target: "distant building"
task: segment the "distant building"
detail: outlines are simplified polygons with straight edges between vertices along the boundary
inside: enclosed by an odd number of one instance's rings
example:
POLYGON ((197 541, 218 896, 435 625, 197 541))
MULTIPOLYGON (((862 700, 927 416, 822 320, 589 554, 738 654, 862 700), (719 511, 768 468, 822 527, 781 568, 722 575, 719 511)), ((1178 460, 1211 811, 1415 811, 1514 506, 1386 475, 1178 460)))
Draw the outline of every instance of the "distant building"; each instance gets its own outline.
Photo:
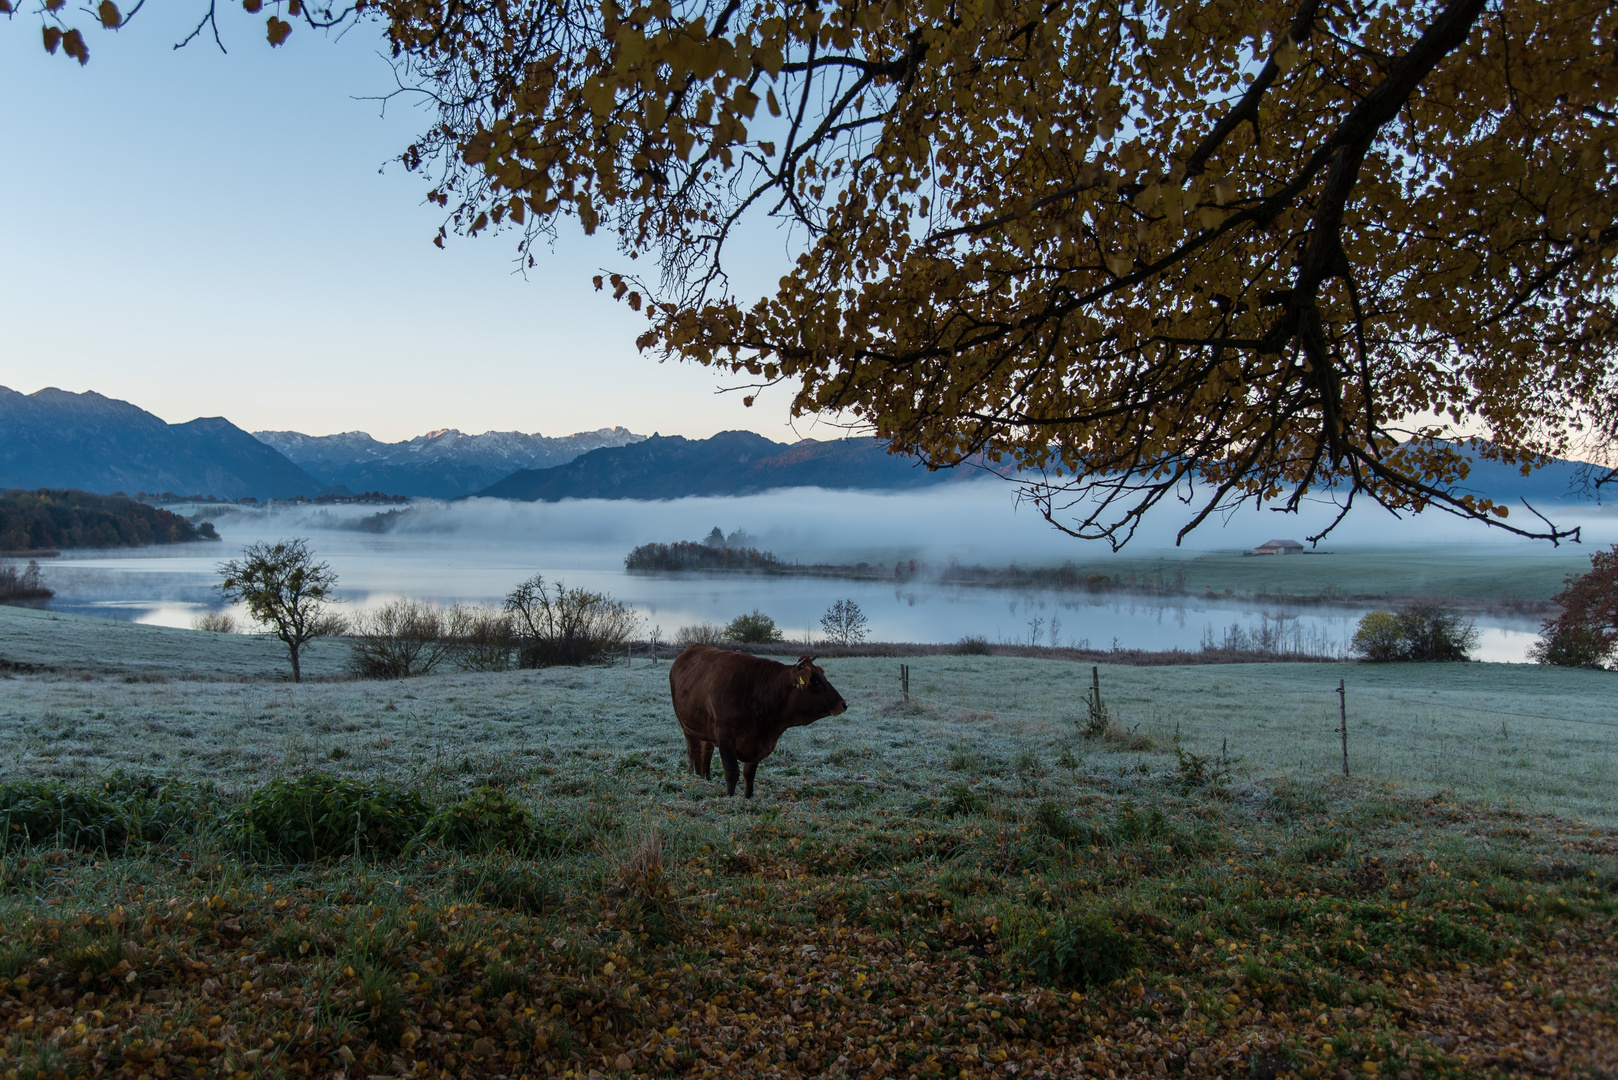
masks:
POLYGON ((1287 555, 1304 553, 1304 546, 1297 541, 1286 539, 1273 539, 1255 548, 1252 553, 1256 555, 1287 555))

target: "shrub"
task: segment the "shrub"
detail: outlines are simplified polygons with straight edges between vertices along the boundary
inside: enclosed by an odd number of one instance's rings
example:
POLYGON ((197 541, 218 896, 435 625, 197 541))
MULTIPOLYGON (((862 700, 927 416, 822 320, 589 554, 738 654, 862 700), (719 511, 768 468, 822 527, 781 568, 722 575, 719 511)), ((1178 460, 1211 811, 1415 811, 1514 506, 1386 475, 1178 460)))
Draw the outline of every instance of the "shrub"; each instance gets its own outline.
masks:
POLYGON ((445 610, 412 599, 401 599, 355 615, 351 622, 352 641, 350 665, 354 673, 364 678, 391 679, 426 674, 451 655, 467 613, 459 607, 445 610))
POLYGON ((723 635, 725 640, 743 643, 770 643, 782 640, 783 634, 777 627, 772 618, 755 608, 753 612, 737 616, 724 628, 723 635))
POLYGON ((725 640, 723 629, 716 624, 703 622, 679 628, 675 637, 675 643, 683 647, 693 644, 700 644, 713 646, 721 644, 725 640))
POLYGON ((1362 618, 1351 641, 1351 651, 1370 662, 1391 662, 1402 658, 1403 639, 1399 618, 1391 612, 1384 610, 1377 610, 1368 613, 1362 618))
POLYGON ((1598 631, 1557 618, 1545 620, 1539 639, 1528 647, 1528 655, 1534 662, 1542 664, 1599 669, 1603 667, 1611 651, 1611 645, 1598 631))
POLYGON ((865 641, 869 631, 868 621, 857 603, 851 599, 842 599, 833 603, 821 618, 821 626, 828 639, 834 643, 846 645, 865 641))
POLYGON ((458 632, 455 662, 461 669, 471 671, 501 671, 510 669, 517 643, 512 616, 504 610, 481 608, 462 609, 464 613, 458 632))
POLYGON ((961 638, 956 644, 954 652, 960 655, 990 655, 992 651, 988 639, 980 635, 970 635, 961 638))
POLYGON ((542 667, 556 665, 581 665, 599 660, 622 648, 641 621, 633 609, 605 594, 566 588, 560 581, 551 586, 537 573, 508 595, 504 608, 512 616, 519 641, 519 661, 522 667, 542 667))
POLYGON ((256 858, 278 858, 301 863, 352 854, 388 858, 401 852, 421 831, 431 815, 432 805, 416 790, 383 783, 368 784, 320 773, 309 773, 298 777, 274 780, 253 792, 227 823, 227 833, 244 853, 256 858))
POLYGON ((499 848, 520 854, 533 850, 539 842, 541 829, 526 807, 500 788, 484 785, 465 799, 441 806, 430 818, 421 834, 421 839, 440 843, 447 847, 482 854, 499 848))
POLYGON ((201 613, 192 620, 192 628, 198 631, 205 632, 231 634, 236 633, 238 628, 237 620, 232 612, 226 611, 210 611, 201 613))
POLYGON ((1445 662, 1467 661, 1479 638, 1475 625, 1443 606, 1429 603, 1417 603, 1401 608, 1399 612, 1373 611, 1363 617, 1351 642, 1351 650, 1370 662, 1410 661, 1445 662))
POLYGON ((1469 653, 1478 644, 1479 635, 1472 621, 1463 621, 1459 615, 1439 605, 1418 602, 1401 609, 1398 615, 1401 631, 1406 644, 1407 658, 1416 661, 1439 662, 1463 662, 1469 659, 1469 653))
POLYGON ((1618 544, 1610 550, 1594 553, 1591 558, 1592 569, 1584 575, 1566 577, 1563 590, 1551 599, 1563 609, 1556 618, 1544 620, 1540 641, 1530 648, 1530 655, 1536 662, 1555 665, 1600 668, 1618 652, 1618 544))
POLYGON ((1079 916, 1064 913, 1050 926, 1029 937, 1018 950, 1018 957, 1038 982, 1048 986, 1094 987, 1108 984, 1126 975, 1134 964, 1135 950, 1133 940, 1096 912, 1079 916))

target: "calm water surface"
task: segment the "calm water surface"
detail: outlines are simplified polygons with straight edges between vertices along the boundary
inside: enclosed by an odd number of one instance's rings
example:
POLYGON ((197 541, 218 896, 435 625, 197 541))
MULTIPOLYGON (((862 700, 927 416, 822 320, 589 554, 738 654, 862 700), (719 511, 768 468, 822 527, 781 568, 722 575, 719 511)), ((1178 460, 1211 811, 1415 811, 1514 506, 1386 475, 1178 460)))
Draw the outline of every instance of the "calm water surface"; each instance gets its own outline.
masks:
MULTIPOLYGON (((680 627, 698 622, 723 622, 756 608, 772 616, 790 637, 819 636, 819 618, 833 601, 852 597, 867 615, 874 640, 948 642, 975 634, 997 641, 1147 649, 1194 648, 1232 632, 1280 631, 1287 640, 1327 653, 1341 651, 1365 609, 1308 606, 1286 609, 1234 598, 1166 600, 1121 594, 1106 595, 745 575, 642 575, 622 570, 623 555, 638 542, 703 535, 702 521, 729 523, 784 505, 764 495, 753 500, 701 500, 572 511, 568 507, 469 508, 410 530, 377 535, 345 528, 376 509, 352 507, 222 515, 217 520, 224 542, 130 551, 67 553, 42 565, 46 582, 57 592, 54 609, 173 626, 188 626, 200 612, 219 608, 216 566, 251 541, 303 535, 338 574, 343 604, 352 610, 404 596, 439 602, 499 603, 515 584, 534 573, 626 600, 669 640, 680 627)), ((881 560, 920 546, 895 533, 859 548, 837 535, 775 525, 758 538, 783 556, 810 561, 881 560)), ((911 522, 917 533, 944 529, 971 542, 955 552, 987 564, 1008 562, 989 553, 998 541, 1048 546, 1053 555, 1064 549, 1041 522, 1014 521, 1002 511, 1000 522, 975 520, 963 526, 923 519, 911 522)), ((1537 620, 1481 616, 1479 659, 1520 663, 1538 631, 1537 620)))

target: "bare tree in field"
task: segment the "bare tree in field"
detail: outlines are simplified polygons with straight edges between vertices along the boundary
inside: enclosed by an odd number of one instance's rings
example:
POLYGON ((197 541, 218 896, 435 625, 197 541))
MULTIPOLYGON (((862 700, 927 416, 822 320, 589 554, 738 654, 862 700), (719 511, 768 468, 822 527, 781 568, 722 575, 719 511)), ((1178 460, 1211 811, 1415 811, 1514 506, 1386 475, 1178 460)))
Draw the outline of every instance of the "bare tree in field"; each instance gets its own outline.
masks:
POLYGON ((222 579, 219 587, 226 601, 245 603, 251 618, 271 629, 289 648, 293 682, 301 681, 300 652, 313 639, 342 631, 342 620, 326 608, 338 579, 327 563, 316 561, 305 540, 296 538, 272 543, 256 543, 245 548, 241 559, 223 562, 217 567, 222 579))
POLYGON ((829 641, 841 644, 852 644, 865 641, 868 633, 868 621, 854 599, 843 599, 835 602, 821 618, 821 626, 829 641))

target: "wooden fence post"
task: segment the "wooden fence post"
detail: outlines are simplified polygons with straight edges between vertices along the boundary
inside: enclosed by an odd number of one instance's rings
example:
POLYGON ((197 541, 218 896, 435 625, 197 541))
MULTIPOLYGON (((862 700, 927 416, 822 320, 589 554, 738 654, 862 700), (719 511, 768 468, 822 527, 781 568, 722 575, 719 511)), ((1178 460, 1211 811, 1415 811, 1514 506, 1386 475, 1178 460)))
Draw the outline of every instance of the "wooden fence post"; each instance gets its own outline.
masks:
POLYGON ((1342 771, 1344 778, 1349 778, 1348 747, 1346 712, 1346 692, 1344 680, 1340 679, 1338 690, 1340 702, 1340 725, 1338 731, 1341 737, 1342 759, 1342 771))

